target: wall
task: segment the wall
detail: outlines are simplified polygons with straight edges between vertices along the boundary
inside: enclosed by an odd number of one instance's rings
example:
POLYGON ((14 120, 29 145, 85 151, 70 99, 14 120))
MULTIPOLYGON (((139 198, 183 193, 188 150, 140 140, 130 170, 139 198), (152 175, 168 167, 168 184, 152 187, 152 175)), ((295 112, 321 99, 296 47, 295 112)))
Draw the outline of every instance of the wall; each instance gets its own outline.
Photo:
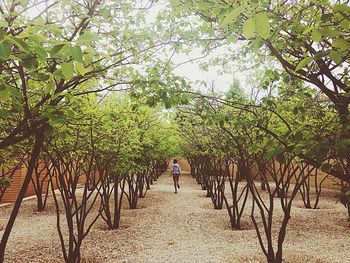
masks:
MULTIPOLYGON (((14 202, 16 199, 20 190, 23 181, 27 170, 25 166, 21 167, 23 168, 17 170, 14 174, 12 178, 12 184, 10 188, 6 189, 5 193, 1 202, 1 203, 5 203, 14 202)), ((340 189, 340 181, 330 177, 323 182, 322 187, 332 189, 340 189)), ((190 172, 190 166, 186 159, 181 157, 176 157, 181 168, 183 172, 190 172)), ((30 196, 35 195, 34 186, 31 181, 25 195, 26 197, 30 196)), ((86 179, 85 175, 80 177, 79 183, 84 183, 86 179)), ((326 175, 323 173, 319 172, 319 181, 326 175)), ((169 163, 168 169, 170 169, 173 162, 173 158, 169 163)), ((311 177, 311 185, 314 186, 314 177, 311 177)), ((256 173, 256 168, 255 171, 256 173)))
MULTIPOLYGON (((321 187, 323 188, 334 189, 340 190, 341 186, 341 181, 338 179, 331 176, 328 176, 322 183, 321 187)), ((319 185, 322 180, 328 175, 320 170, 318 170, 317 175, 317 184, 319 185)), ((315 174, 313 171, 310 176, 310 185, 313 187, 315 187, 315 174)), ((253 176, 257 174, 258 173, 257 168, 257 166, 254 166, 252 169, 253 176)), ((269 181, 272 181, 273 180, 272 176, 268 173, 267 172, 267 177, 269 181)), ((292 177, 291 182, 292 184, 296 182, 294 177, 293 179, 292 177)), ((278 167, 278 164, 275 166, 278 167)))
MULTIPOLYGON (((27 169, 24 165, 14 173, 11 180, 11 187, 10 187, 6 189, 3 197, 0 203, 11 203, 15 202, 20 190, 27 171, 27 169)), ((26 192, 25 197, 27 197, 35 195, 35 190, 34 185, 32 179, 28 186, 28 188, 26 192)), ((78 183, 80 184, 84 184, 86 180, 86 176, 84 175, 80 175, 78 183)), ((53 177, 52 181, 54 188, 57 189, 57 184, 54 177, 53 177)), ((46 177, 44 183, 44 189, 47 185, 47 184, 49 177, 46 177)), ((43 167, 44 169, 44 165, 42 162, 39 167, 39 172, 43 167)), ((43 170, 42 175, 44 176, 46 172, 47 171, 43 170)), ((97 179, 99 178, 99 174, 97 171, 96 178, 97 179)), ((35 175, 33 174, 34 183, 35 181, 35 175)))
MULTIPOLYGON (((21 168, 16 171, 15 172, 12 177, 11 182, 11 187, 5 190, 5 193, 1 201, 1 203, 6 203, 15 201, 18 195, 22 185, 25 176, 27 171, 27 167, 23 166, 21 168)), ((26 192, 25 197, 35 195, 34 186, 32 182, 31 181, 26 192)))
MULTIPOLYGON (((328 178, 326 178, 322 184, 322 188, 335 189, 339 190, 341 187, 340 185, 341 181, 331 176, 328 176, 328 178)), ((178 156, 178 161, 181 167, 184 171, 190 172, 190 166, 186 159, 179 157, 178 156)), ((318 177, 317 179, 319 184, 326 175, 325 173, 318 170, 318 177)), ((310 176, 310 185, 314 187, 315 185, 315 178, 312 174, 312 176, 310 176)), ((253 176, 257 174, 257 168, 255 165, 252 169, 253 176)), ((273 180, 270 174, 267 175, 269 182, 270 180, 272 181, 273 180)), ((291 183, 295 183, 295 182, 294 178, 293 180, 292 178, 291 183)), ((232 174, 232 166, 230 166, 230 171, 232 174)), ((234 167, 234 175, 236 172, 236 167, 234 167)), ((171 168, 172 161, 171 161, 169 165, 171 168)))

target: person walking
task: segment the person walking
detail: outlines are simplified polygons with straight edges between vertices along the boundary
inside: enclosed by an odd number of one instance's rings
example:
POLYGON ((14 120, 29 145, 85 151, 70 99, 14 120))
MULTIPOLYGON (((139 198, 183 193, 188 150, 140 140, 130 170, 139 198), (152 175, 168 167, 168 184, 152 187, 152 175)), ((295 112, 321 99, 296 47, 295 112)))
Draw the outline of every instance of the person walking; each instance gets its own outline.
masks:
POLYGON ((177 193, 177 189, 181 188, 180 187, 179 182, 179 178, 181 174, 181 168, 179 164, 178 165, 176 158, 175 160, 174 158, 173 163, 171 170, 170 176, 174 177, 173 178, 174 185, 175 189, 175 193, 177 193))

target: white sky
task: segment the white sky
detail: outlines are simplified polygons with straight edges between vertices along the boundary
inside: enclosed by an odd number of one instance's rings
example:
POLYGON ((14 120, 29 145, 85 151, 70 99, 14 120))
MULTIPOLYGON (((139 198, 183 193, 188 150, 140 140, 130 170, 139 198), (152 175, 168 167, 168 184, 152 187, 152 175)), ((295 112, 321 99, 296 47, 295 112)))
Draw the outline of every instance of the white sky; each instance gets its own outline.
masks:
MULTIPOLYGON (((199 63, 203 60, 196 60, 196 61, 183 64, 174 70, 174 74, 185 77, 191 82, 202 81, 206 82, 210 86, 211 83, 213 83, 216 91, 224 92, 228 90, 229 87, 232 82, 233 75, 229 74, 220 75, 218 72, 221 68, 218 66, 209 66, 208 71, 201 70, 199 63)), ((188 56, 185 54, 179 54, 173 58, 174 63, 181 63, 188 60, 202 56, 199 49, 195 50, 188 56)))

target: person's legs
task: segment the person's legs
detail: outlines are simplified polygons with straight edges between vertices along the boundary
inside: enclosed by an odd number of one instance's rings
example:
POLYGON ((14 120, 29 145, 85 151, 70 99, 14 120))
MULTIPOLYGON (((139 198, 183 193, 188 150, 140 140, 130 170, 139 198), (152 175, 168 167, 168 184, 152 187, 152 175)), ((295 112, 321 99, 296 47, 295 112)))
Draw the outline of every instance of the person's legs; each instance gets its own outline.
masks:
POLYGON ((178 175, 174 174, 173 175, 173 179, 175 191, 176 194, 177 192, 177 179, 178 175))
POLYGON ((179 183, 180 174, 179 176, 178 174, 177 179, 177 188, 180 188, 179 183))

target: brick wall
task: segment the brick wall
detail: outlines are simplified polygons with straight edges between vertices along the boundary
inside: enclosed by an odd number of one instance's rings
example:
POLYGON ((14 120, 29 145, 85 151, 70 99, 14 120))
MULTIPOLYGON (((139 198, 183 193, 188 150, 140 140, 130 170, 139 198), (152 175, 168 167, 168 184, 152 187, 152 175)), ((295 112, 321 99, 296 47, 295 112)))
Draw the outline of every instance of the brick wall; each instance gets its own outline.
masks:
MULTIPOLYGON (((341 186, 341 181, 338 179, 331 176, 328 176, 322 183, 322 188, 335 189, 340 190, 341 186)), ((327 176, 326 173, 322 172, 323 171, 318 170, 317 179, 317 184, 319 185, 320 182, 327 176)), ((315 187, 315 173, 311 173, 310 176, 310 185, 313 187, 315 187)), ((255 175, 257 174, 257 168, 255 165, 252 170, 254 176, 255 175)), ((272 181, 273 180, 270 174, 268 173, 267 172, 267 177, 270 182, 270 180, 272 181)), ((295 183, 295 179, 293 177, 291 180, 291 183, 295 183)), ((278 167, 278 163, 276 166, 278 167)))
MULTIPOLYGON (((11 180, 11 187, 7 188, 3 197, 1 201, 1 203, 10 203, 15 202, 20 190, 25 176, 27 171, 27 169, 24 165, 14 173, 11 180)), ((31 181, 26 192, 25 197, 27 197, 35 195, 35 190, 34 186, 33 181, 31 181)), ((79 183, 84 184, 86 180, 86 176, 82 175, 79 179, 79 183)), ((57 189, 57 184, 54 177, 53 177, 52 181, 54 188, 57 189)), ((44 182, 44 186, 43 187, 45 188, 50 177, 46 177, 44 182)), ((39 171, 40 170, 45 167, 43 163, 41 163, 39 167, 39 171)), ((35 175, 33 174, 34 183, 36 183, 35 179, 35 175)), ((42 175, 44 176, 46 172, 44 169, 42 175)), ((97 181, 99 177, 98 172, 96 177, 97 181)))
MULTIPOLYGON (((12 177, 11 182, 11 187, 7 188, 3 197, 1 203, 14 202, 16 199, 18 195, 22 185, 25 176, 27 171, 27 167, 23 166, 21 168, 16 171, 15 172, 12 177)), ((30 183, 26 192, 25 197, 31 196, 35 194, 34 187, 32 183, 30 183)))
MULTIPOLYGON (((14 202, 16 200, 26 173, 27 169, 24 165, 14 173, 12 179, 12 183, 10 188, 6 189, 5 193, 1 202, 2 203, 14 202)), ((339 184, 335 183, 340 181, 330 177, 324 181, 323 186, 325 188, 336 189, 340 189, 339 184)), ((186 159, 177 156, 178 163, 180 164, 182 171, 186 172, 190 172, 190 166, 186 159)), ((25 195, 26 197, 30 196, 35 195, 34 186, 32 182, 30 182, 27 191, 25 195)), ((86 179, 85 175, 79 178, 79 183, 84 183, 86 179)), ((325 176, 322 172, 319 176, 319 181, 325 176)), ((172 164, 173 164, 173 160, 170 160, 168 169, 170 169, 172 164)), ((311 183, 313 186, 313 177, 311 183)))
POLYGON ((23 180, 22 178, 23 168, 16 170, 12 177, 12 180, 11 187, 7 188, 1 202, 4 203, 11 202, 15 201, 17 196, 23 180))

